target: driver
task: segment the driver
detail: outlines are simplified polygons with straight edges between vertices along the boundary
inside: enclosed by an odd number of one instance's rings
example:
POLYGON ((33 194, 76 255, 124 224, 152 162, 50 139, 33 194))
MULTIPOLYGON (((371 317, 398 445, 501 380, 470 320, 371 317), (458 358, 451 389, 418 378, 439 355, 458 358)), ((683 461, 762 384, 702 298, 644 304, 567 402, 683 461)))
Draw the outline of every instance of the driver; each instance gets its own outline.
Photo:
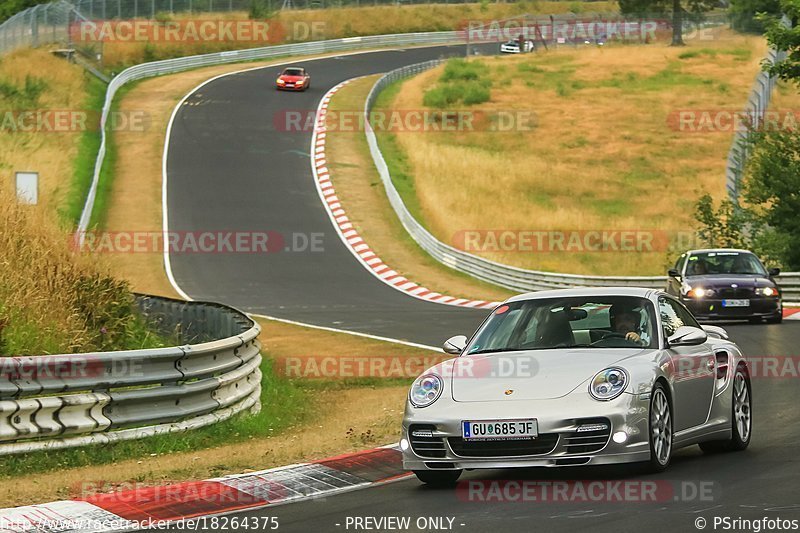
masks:
POLYGON ((642 331, 640 324, 641 315, 637 309, 628 305, 622 304, 613 304, 609 311, 612 330, 617 333, 624 335, 625 339, 640 346, 644 346, 648 345, 650 341, 647 333, 642 331))

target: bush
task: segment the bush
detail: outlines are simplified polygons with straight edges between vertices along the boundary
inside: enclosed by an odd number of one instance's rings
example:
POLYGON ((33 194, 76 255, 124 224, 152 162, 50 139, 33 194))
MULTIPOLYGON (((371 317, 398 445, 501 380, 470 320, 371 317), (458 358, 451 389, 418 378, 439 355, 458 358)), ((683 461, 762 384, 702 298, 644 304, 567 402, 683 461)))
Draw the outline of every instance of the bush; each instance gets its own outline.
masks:
POLYGON ((485 64, 479 61, 473 61, 469 62, 463 59, 451 59, 446 64, 436 86, 426 92, 423 97, 423 104, 428 107, 444 109, 454 105, 460 102, 464 105, 474 105, 489 101, 491 94, 490 89, 492 84, 489 75, 489 71, 485 64))

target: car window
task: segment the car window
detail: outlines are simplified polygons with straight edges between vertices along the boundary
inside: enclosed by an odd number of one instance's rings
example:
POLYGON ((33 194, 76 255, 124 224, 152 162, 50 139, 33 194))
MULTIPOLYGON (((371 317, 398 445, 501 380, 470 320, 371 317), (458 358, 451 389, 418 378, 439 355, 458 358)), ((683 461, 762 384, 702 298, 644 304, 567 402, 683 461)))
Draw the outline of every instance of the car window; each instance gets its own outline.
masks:
POLYGON ((699 323, 683 305, 671 298, 661 297, 659 300, 659 311, 661 318, 664 331, 665 337, 669 337, 673 335, 680 326, 687 326, 700 327, 699 323))
POLYGON ((705 252, 693 253, 688 260, 687 275, 717 275, 721 274, 766 276, 766 271, 760 261, 754 254, 747 252, 720 251, 718 252, 705 252))
POLYGON ((505 351, 570 348, 575 347, 620 348, 632 348, 655 347, 658 341, 654 331, 655 320, 654 307, 650 301, 644 298, 623 296, 600 296, 543 298, 519 301, 501 305, 482 325, 467 348, 465 355, 505 351))
POLYGON ((294 76, 298 76, 303 75, 303 71, 304 70, 295 68, 293 69, 285 69, 284 74, 287 75, 294 76))
POLYGON ((674 267, 679 273, 683 273, 683 268, 686 262, 687 254, 682 254, 678 259, 674 267))

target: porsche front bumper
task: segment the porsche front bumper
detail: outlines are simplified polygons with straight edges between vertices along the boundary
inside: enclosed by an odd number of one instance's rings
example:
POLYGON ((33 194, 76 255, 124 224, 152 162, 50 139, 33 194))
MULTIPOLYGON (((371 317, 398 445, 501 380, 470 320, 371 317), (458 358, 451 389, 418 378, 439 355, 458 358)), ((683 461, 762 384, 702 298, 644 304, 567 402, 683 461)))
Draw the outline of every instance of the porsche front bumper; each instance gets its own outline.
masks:
POLYGON ((502 468, 544 466, 573 466, 623 463, 645 461, 650 459, 648 431, 649 395, 623 394, 612 401, 602 402, 594 400, 588 393, 574 394, 561 398, 546 400, 496 401, 484 402, 455 402, 448 399, 437 406, 420 409, 408 406, 403 424, 401 445, 404 467, 409 470, 502 468), (462 437, 462 420, 520 419, 537 418, 539 438, 526 441, 465 441, 462 437), (607 429, 590 431, 585 429, 598 428, 605 423, 607 429))

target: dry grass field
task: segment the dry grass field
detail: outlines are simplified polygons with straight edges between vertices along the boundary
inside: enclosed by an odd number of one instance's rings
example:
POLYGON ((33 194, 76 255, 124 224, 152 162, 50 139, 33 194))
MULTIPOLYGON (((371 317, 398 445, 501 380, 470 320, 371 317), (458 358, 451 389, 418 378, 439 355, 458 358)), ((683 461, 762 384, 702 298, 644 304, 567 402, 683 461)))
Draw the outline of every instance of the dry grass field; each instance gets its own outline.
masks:
MULTIPOLYGON (((3 118, 0 133, 0 169, 5 177, 12 176, 14 171, 38 171, 40 178, 39 200, 47 209, 58 210, 64 206, 73 174, 73 164, 78 152, 81 130, 76 128, 67 131, 47 132, 39 126, 30 131, 20 116, 20 112, 41 110, 60 111, 87 111, 87 81, 82 69, 55 57, 45 50, 22 49, 3 57, 0 63, 0 112, 3 118)), ((0 186, 9 192, 13 186, 13 179, 5 178, 0 186)))
MULTIPOLYGON (((525 131, 462 131, 455 133, 401 133, 381 135, 381 143, 396 146, 413 182, 408 193, 410 205, 415 203, 423 222, 444 242, 463 245, 464 230, 518 230, 572 232, 634 230, 645 236, 652 235, 652 252, 595 252, 579 246, 552 252, 537 252, 538 243, 516 252, 516 242, 495 247, 484 237, 472 242, 471 250, 491 259, 529 269, 603 275, 658 275, 673 258, 665 240, 683 238, 693 229, 693 202, 705 191, 719 198, 724 192, 724 166, 732 135, 731 130, 693 131, 677 122, 677 113, 684 110, 738 111, 742 108, 767 47, 760 37, 738 35, 720 28, 710 39, 682 48, 669 47, 665 43, 565 49, 522 56, 474 59, 493 81, 490 100, 482 105, 454 107, 488 113, 511 110, 531 112, 530 128, 525 131)), ((389 106, 396 110, 424 109, 423 95, 438 83, 443 66, 405 82, 389 106)))
MULTIPOLYGON (((526 13, 539 14, 558 14, 570 12, 618 12, 618 3, 604 0, 590 3, 543 0, 511 3, 491 3, 483 7, 477 3, 458 4, 366 6, 319 10, 297 10, 279 11, 269 21, 268 44, 411 32, 444 31, 459 29, 464 21, 502 19, 526 13)), ((266 43, 243 40, 236 42, 161 42, 125 41, 120 39, 106 42, 103 47, 104 66, 114 69, 144 61, 225 50, 262 46, 266 43)), ((180 22, 210 20, 248 20, 248 12, 234 12, 230 13, 158 15, 160 21, 180 22)))

